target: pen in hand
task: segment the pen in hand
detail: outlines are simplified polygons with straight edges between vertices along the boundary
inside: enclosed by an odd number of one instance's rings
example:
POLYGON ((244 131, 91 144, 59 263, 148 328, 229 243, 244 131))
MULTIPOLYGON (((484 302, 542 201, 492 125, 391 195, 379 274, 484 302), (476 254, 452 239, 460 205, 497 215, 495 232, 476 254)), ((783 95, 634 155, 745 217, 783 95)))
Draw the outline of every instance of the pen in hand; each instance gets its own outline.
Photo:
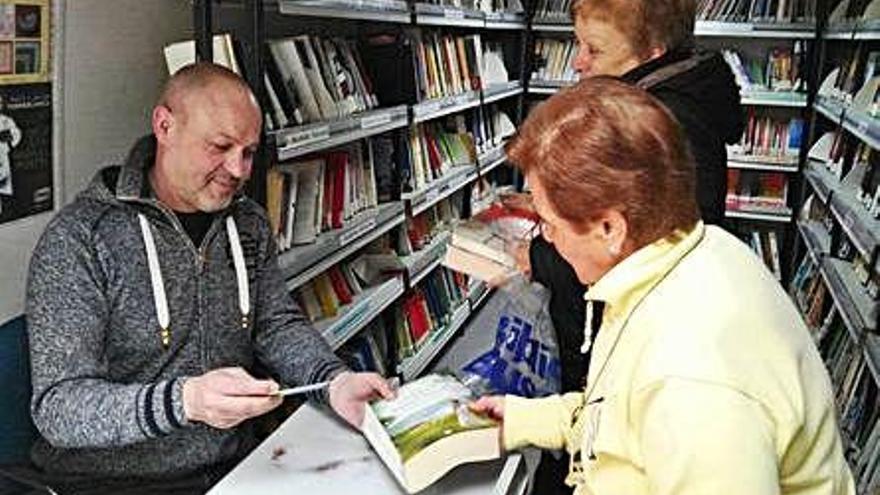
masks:
POLYGON ((273 396, 278 396, 283 397, 307 393, 313 391, 320 390, 329 386, 330 381, 326 381, 317 383, 300 386, 281 389, 268 395, 273 396))

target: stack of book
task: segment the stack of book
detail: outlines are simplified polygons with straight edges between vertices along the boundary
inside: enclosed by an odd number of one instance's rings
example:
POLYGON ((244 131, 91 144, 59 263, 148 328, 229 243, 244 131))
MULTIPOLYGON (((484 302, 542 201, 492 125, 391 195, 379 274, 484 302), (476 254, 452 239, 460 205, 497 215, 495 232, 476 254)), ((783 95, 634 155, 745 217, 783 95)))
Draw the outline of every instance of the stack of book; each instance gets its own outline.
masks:
POLYGON ((441 122, 435 121, 420 124, 411 128, 409 137, 410 147, 410 155, 408 163, 401 163, 401 179, 404 191, 417 191, 423 189, 433 181, 450 172, 454 167, 474 164, 476 160, 476 152, 473 135, 469 131, 465 116, 459 114, 450 117, 441 122))
POLYGON ((415 32, 414 50, 417 90, 420 101, 457 95, 471 91, 480 91, 486 83, 484 79, 483 49, 481 39, 479 34, 461 36, 434 32, 415 32))
POLYGON ((772 158, 786 158, 797 159, 804 140, 804 121, 798 117, 785 120, 769 115, 762 115, 753 108, 749 109, 746 131, 738 143, 728 147, 728 157, 747 156, 772 158))
POLYGON ((573 40, 565 40, 546 38, 536 40, 534 47, 534 69, 531 75, 531 81, 547 81, 560 83, 567 82, 576 82, 578 77, 571 65, 577 52, 577 43, 573 40))
POLYGON ((388 174, 387 168, 395 166, 391 162, 374 159, 372 139, 349 144, 343 147, 298 161, 283 163, 271 168, 267 173, 267 212, 280 249, 285 250, 294 245, 314 242, 319 234, 328 230, 342 228, 345 222, 356 214, 379 205, 377 177, 388 174))
POLYGON ((816 0, 699 0, 697 15, 698 20, 730 22, 813 22, 816 17, 816 0))
POLYGON ((443 262, 445 266, 493 285, 500 285, 517 274, 516 261, 511 253, 516 243, 529 241, 536 233, 537 217, 532 211, 520 210, 506 207, 500 204, 495 204, 470 219, 459 223, 454 227, 452 237, 443 262))
POLYGON ((270 123, 276 128, 344 117, 359 112, 378 107, 379 103, 359 53, 353 42, 339 38, 328 39, 316 36, 303 35, 268 41, 268 54, 264 81, 272 109, 270 123))

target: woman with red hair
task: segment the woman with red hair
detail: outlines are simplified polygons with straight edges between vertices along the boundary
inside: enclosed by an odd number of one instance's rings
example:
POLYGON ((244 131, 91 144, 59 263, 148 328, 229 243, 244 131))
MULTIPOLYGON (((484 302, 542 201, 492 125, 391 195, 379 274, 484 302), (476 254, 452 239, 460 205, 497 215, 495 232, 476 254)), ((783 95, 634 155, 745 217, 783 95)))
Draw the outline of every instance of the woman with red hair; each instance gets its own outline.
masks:
POLYGON ((681 127, 663 105, 644 91, 610 78, 592 78, 556 95, 533 110, 507 149, 509 158, 523 171, 532 189, 534 206, 542 221, 542 232, 588 288, 584 298, 588 324, 583 347, 593 352, 584 390, 545 398, 485 397, 473 406, 503 419, 502 442, 508 450, 531 444, 546 449, 566 449, 572 457, 567 482, 579 494, 726 494, 854 494, 853 480, 843 456, 829 376, 798 312, 771 273, 744 244, 720 228, 702 223, 694 196, 694 164, 681 127))

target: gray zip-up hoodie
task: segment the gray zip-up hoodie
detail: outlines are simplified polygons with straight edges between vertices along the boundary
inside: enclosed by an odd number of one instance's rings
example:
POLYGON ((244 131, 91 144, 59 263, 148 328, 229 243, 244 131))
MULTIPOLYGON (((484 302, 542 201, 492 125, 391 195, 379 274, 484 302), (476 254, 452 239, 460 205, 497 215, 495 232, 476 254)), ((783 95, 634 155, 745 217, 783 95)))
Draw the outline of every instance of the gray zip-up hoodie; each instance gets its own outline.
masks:
MULTIPOLYGON (((258 362, 273 372, 285 386, 328 380, 346 368, 297 308, 289 294, 277 266, 276 250, 264 209, 242 195, 216 217, 201 246, 195 247, 173 213, 153 199, 146 175, 155 157, 155 139, 150 135, 136 143, 123 167, 108 167, 97 174, 89 187, 51 221, 32 255, 27 290, 27 312, 33 380, 32 415, 42 437, 33 448, 32 459, 46 471, 102 477, 161 477, 194 473, 208 466, 235 458, 254 445, 249 424, 224 431, 186 421, 182 403, 182 385, 185 379, 222 367, 239 366, 250 369, 258 362), (153 234, 170 313, 170 345, 163 346, 143 236, 137 214, 145 214, 153 234), (237 227, 247 269, 251 316, 243 325, 236 274, 224 221, 231 215, 237 227)), ((321 393, 311 398, 326 401, 321 393)))

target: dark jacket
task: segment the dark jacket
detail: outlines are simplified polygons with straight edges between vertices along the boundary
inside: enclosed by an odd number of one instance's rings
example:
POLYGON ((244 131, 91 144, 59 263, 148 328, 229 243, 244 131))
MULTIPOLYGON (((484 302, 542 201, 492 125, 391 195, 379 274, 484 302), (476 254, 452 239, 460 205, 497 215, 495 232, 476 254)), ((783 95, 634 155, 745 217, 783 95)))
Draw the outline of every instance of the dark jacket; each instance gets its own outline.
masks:
POLYGON ((33 382, 32 416, 42 436, 33 450, 33 460, 49 474, 75 474, 97 478, 162 478, 202 472, 215 465, 239 458, 254 444, 249 422, 225 431, 185 420, 181 392, 185 379, 221 367, 239 366, 250 370, 258 363, 272 370, 285 386, 326 380, 345 368, 295 305, 278 270, 275 243, 263 208, 242 195, 218 215, 199 247, 194 246, 173 213, 152 198, 145 173, 154 160, 155 138, 149 137, 135 145, 125 165, 99 171, 89 187, 51 221, 33 253, 28 280, 27 307, 33 382), (137 213, 144 213, 152 229, 171 316, 169 345, 165 347, 160 339, 150 272, 137 213), (239 307, 237 280, 224 223, 230 215, 237 226, 248 274, 251 317, 243 323, 239 307))
MULTIPOLYGON (((725 143, 735 143, 740 139, 744 126, 739 91, 729 67, 719 53, 695 53, 690 50, 677 50, 644 64, 623 75, 620 79, 644 88, 664 103, 682 125, 689 140, 697 171, 697 199, 704 222, 718 224, 724 220, 727 171, 725 143)), ((550 310, 560 345, 563 389, 567 391, 582 389, 590 357, 579 353, 584 337, 585 304, 583 298, 585 288, 578 280, 573 269, 554 248, 540 237, 531 242, 530 257, 533 279, 549 288, 551 293, 550 310)))

